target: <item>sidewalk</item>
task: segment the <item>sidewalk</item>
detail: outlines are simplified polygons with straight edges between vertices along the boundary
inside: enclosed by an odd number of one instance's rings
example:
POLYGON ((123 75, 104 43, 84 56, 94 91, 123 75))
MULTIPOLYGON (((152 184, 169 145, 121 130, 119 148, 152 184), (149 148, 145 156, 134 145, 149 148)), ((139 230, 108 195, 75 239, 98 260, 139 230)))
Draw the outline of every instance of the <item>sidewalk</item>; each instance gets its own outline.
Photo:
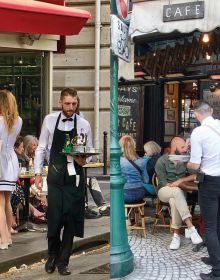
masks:
POLYGON ((198 252, 191 251, 195 245, 192 245, 191 240, 181 236, 181 246, 179 250, 170 250, 169 247, 172 235, 166 230, 160 229, 162 230, 155 231, 155 235, 151 235, 149 231, 149 225, 147 225, 148 230, 146 239, 139 233, 137 234, 133 233, 129 234, 129 243, 134 256, 134 271, 127 276, 119 279, 130 280, 140 280, 144 279, 149 280, 200 280, 199 274, 202 272, 206 273, 210 272, 209 267, 201 261, 201 257, 208 256, 206 246, 198 252))
MULTIPOLYGON (((47 257, 47 247, 46 232, 24 232, 13 235, 13 245, 7 250, 0 250, 0 273, 8 271, 12 267, 16 266, 19 267, 23 264, 29 265, 42 259, 47 257)), ((85 235, 83 239, 79 238, 75 238, 74 245, 74 250, 86 246, 91 247, 95 242, 102 241, 109 242, 109 231, 110 227, 109 223, 110 219, 109 217, 102 217, 98 219, 85 219, 85 235)), ((41 227, 45 227, 45 225, 41 225, 41 227)))

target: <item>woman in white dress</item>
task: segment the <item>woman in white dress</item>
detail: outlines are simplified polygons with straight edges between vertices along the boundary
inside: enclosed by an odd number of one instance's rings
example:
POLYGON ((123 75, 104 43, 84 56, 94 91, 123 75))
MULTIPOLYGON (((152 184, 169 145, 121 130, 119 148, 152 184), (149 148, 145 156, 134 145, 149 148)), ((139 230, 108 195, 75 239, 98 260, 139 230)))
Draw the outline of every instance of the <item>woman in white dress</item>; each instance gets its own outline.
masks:
POLYGON ((14 150, 14 145, 16 138, 19 134, 22 126, 22 119, 19 117, 17 107, 16 101, 14 95, 10 92, 6 90, 0 90, 0 141, 1 145, 0 152, 0 236, 1 238, 0 249, 8 249, 9 244, 12 244, 11 237, 12 211, 10 202, 10 198, 11 192, 15 190, 15 187, 18 176, 19 170, 18 158, 14 150))

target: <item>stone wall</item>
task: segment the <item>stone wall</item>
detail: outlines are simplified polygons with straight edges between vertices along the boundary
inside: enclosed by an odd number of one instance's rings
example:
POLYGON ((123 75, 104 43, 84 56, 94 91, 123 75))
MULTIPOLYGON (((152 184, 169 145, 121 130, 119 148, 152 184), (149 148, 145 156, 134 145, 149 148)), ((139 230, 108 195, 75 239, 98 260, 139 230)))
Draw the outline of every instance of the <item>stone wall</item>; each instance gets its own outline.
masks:
MULTIPOLYGON (((94 99, 95 77, 95 0, 81 0, 77 1, 73 0, 67 0, 66 5, 70 7, 75 7, 80 9, 89 11, 92 15, 92 17, 78 35, 66 37, 66 54, 54 54, 53 69, 53 110, 57 110, 60 90, 65 87, 75 87, 78 91, 81 102, 81 110, 86 118, 90 123, 94 135, 94 99)), ((109 52, 110 42, 110 2, 105 0, 101 2, 101 46, 100 69, 100 148, 103 149, 103 131, 108 131, 108 144, 109 146, 110 106, 110 56, 109 52)))

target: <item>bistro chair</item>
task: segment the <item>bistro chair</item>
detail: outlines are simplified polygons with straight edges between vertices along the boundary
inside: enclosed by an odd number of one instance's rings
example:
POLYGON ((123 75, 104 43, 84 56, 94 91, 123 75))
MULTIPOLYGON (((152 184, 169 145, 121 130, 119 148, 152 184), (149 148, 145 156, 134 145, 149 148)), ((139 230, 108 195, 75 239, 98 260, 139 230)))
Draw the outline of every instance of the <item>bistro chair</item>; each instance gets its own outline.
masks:
POLYGON ((155 208, 155 220, 152 226, 151 230, 151 234, 154 234, 155 230, 155 227, 169 228, 171 232, 171 212, 169 203, 165 203, 160 200, 158 196, 157 187, 158 182, 156 177, 156 173, 155 172, 152 178, 152 183, 154 187, 155 193, 157 194, 155 208), (169 224, 166 223, 166 215, 168 212, 169 224))
POLYGON ((144 215, 144 207, 146 203, 147 202, 143 201, 139 203, 129 204, 125 204, 125 213, 127 230, 131 230, 129 231, 136 230, 142 230, 144 235, 144 238, 146 238, 146 231, 144 215), (133 213, 135 221, 135 224, 133 225, 129 225, 129 216, 133 213), (140 221, 141 219, 141 223, 140 225, 140 221))

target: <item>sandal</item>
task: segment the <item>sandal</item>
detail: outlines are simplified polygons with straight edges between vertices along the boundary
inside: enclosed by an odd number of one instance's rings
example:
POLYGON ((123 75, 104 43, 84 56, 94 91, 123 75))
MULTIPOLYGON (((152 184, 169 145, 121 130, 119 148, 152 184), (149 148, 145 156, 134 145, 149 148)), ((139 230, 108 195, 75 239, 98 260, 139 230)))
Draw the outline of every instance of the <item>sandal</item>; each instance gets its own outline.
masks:
POLYGON ((16 230, 15 230, 12 226, 11 229, 11 234, 15 234, 19 232, 16 230))

